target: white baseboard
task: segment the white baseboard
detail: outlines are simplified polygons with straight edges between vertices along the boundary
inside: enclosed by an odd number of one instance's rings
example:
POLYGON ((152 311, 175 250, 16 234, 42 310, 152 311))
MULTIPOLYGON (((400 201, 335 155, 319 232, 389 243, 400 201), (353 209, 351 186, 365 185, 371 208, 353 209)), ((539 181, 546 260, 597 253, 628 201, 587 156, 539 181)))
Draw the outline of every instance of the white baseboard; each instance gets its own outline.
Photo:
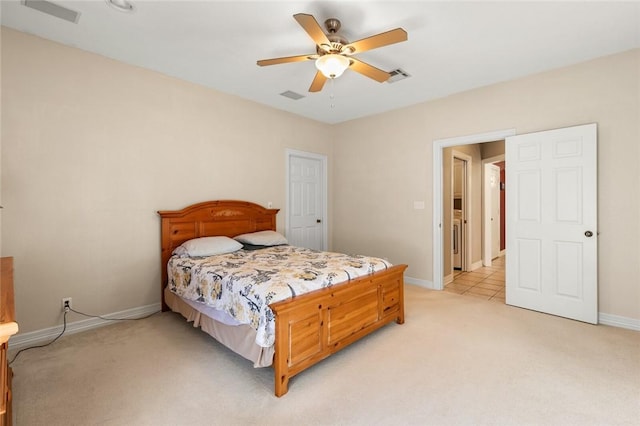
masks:
POLYGON ((404 282, 408 284, 411 284, 425 288, 433 290, 437 290, 434 286, 432 281, 424 280, 419 279, 406 276, 404 278, 404 282))
POLYGON ((633 330, 640 331, 640 320, 636 319, 619 316, 605 313, 599 313, 598 316, 599 324, 611 326, 633 330))
MULTIPOLYGON (((9 350, 13 352, 24 348, 49 342, 59 335, 63 329, 63 325, 53 327, 49 328, 27 333, 19 333, 11 337, 9 341, 9 350)), ((599 313, 599 324, 628 329, 636 331, 640 331, 640 320, 604 313, 599 313)), ((143 306, 109 314, 102 315, 103 318, 114 318, 131 319, 143 317, 159 311, 161 307, 160 303, 156 303, 149 305, 143 306)), ((72 322, 67 324, 65 335, 78 333, 111 324, 114 322, 106 319, 94 318, 72 322)), ((436 290, 432 281, 425 280, 404 276, 405 283, 415 285, 432 290, 436 290)))
POLYGON ((449 274, 449 275, 443 277, 443 284, 445 285, 449 284, 454 281, 454 276, 453 274, 449 274))
MULTIPOLYGON (((67 323, 65 334, 74 334, 114 323, 113 319, 117 318, 124 319, 131 319, 143 317, 154 313, 160 311, 161 307, 161 303, 157 303, 149 305, 143 306, 109 314, 101 315, 105 319, 97 318, 91 318, 67 323)), ((62 331, 64 326, 62 324, 57 326, 26 333, 19 333, 11 337, 9 341, 9 350, 13 351, 22 349, 27 347, 46 343, 57 337, 62 331)))
POLYGON ((483 265, 482 260, 472 263, 470 270, 471 271, 477 270, 478 269, 482 267, 483 267, 483 265))

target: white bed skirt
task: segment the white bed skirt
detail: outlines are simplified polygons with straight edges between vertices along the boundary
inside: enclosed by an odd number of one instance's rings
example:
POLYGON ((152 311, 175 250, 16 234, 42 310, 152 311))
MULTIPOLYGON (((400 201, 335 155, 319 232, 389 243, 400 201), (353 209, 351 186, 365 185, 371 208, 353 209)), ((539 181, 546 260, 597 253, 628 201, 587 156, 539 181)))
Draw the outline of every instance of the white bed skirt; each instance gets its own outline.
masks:
POLYGON ((243 324, 237 325, 229 325, 212 318, 212 316, 219 316, 207 311, 211 308, 204 305, 201 307, 194 303, 189 303, 173 293, 166 287, 164 291, 165 302, 173 312, 179 313, 189 322, 193 322, 193 327, 199 327, 205 332, 230 349, 252 362, 256 368, 271 366, 273 362, 274 350, 273 346, 266 348, 257 345, 255 341, 256 337, 256 331, 248 325, 243 324))

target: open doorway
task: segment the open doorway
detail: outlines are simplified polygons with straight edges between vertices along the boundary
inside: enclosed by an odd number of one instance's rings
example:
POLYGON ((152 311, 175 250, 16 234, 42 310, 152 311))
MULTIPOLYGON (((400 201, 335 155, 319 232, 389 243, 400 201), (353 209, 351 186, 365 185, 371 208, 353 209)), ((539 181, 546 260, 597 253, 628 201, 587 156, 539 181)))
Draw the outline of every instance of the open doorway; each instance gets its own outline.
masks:
MULTIPOLYGON (((504 154, 504 138, 515 134, 515 130, 511 129, 488 133, 434 141, 434 233, 434 263, 433 267, 434 275, 433 289, 445 289, 445 279, 449 274, 453 275, 454 270, 452 257, 453 241, 454 200, 452 179, 453 171, 453 151, 471 156, 471 165, 468 171, 468 177, 466 218, 467 222, 465 230, 468 243, 466 250, 469 254, 465 273, 468 278, 496 279, 501 275, 504 282, 504 271, 491 271, 483 270, 482 247, 482 159, 504 154), (500 144, 501 151, 495 152, 496 147, 500 144), (488 277, 495 273, 499 274, 492 278, 488 277)), ((499 267, 502 265, 492 265, 492 267, 499 267)))
POLYGON ((484 298, 504 303, 506 298, 504 259, 497 259, 502 255, 500 227, 501 215, 500 194, 504 189, 504 182, 501 182, 500 167, 496 164, 498 160, 504 161, 504 140, 450 147, 444 150, 443 167, 446 175, 451 173, 450 184, 445 177, 443 184, 443 201, 445 221, 451 223, 451 232, 450 247, 447 247, 447 240, 443 241, 443 253, 450 253, 449 259, 445 258, 444 281, 444 291, 484 298))

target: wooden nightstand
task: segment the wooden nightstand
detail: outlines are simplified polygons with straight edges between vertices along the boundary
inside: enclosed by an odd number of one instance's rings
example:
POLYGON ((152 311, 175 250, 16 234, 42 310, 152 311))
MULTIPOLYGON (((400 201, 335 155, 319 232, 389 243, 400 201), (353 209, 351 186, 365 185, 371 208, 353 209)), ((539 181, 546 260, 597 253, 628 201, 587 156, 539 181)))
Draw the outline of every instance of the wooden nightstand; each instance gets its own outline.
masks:
POLYGON ((7 352, 8 348, 8 341, 11 336, 17 333, 18 329, 18 325, 15 321, 14 292, 13 285, 13 257, 2 257, 0 260, 0 389, 2 393, 0 395, 0 426, 12 426, 12 404, 11 387, 12 371, 8 364, 7 352))

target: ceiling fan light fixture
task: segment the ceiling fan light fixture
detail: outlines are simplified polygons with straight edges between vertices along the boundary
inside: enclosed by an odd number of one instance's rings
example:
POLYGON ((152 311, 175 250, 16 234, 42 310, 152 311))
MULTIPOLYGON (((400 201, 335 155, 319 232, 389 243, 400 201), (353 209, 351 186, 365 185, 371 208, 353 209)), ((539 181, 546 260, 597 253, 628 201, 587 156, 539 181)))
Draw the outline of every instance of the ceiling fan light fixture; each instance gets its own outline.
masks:
POLYGON ((350 66, 351 62, 348 58, 342 55, 336 54, 326 54, 317 59, 315 63, 316 67, 325 77, 333 79, 338 77, 342 75, 345 70, 350 66))

